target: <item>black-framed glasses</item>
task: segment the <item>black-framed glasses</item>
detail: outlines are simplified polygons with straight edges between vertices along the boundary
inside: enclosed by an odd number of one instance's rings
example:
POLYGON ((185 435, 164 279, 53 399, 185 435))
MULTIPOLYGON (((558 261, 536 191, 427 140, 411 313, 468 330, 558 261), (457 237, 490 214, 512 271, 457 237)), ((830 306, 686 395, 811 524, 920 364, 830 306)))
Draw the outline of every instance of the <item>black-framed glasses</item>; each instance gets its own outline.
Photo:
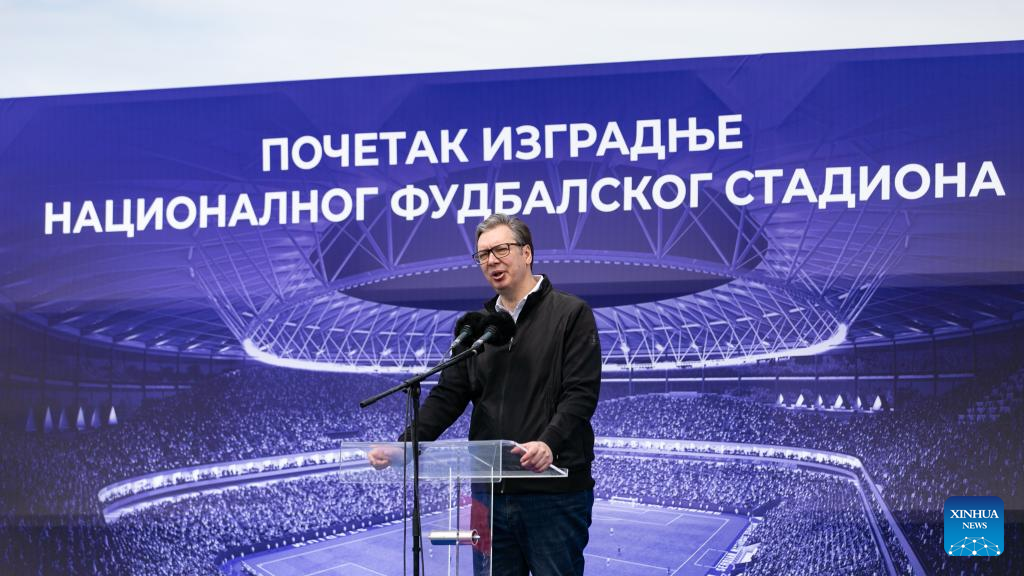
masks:
POLYGON ((525 246, 525 244, 512 242, 513 243, 504 243, 496 245, 489 249, 479 251, 471 255, 472 259, 478 264, 482 264, 488 260, 490 254, 493 254, 496 258, 501 259, 507 256, 510 252, 512 246, 525 246))

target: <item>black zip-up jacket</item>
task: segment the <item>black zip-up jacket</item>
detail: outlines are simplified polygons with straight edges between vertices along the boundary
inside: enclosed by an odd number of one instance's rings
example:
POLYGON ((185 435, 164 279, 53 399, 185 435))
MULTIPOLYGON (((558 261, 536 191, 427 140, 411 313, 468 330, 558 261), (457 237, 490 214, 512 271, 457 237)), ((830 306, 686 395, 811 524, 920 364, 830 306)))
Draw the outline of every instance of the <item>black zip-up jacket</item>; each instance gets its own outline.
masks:
MULTIPOLYGON (((585 302, 574 296, 553 289, 546 276, 540 289, 529 295, 517 321, 514 339, 503 347, 487 345, 482 353, 444 371, 438 383, 423 403, 419 429, 423 441, 435 440, 462 414, 469 402, 473 403, 469 440, 513 440, 517 442, 543 441, 551 448, 554 465, 570 470, 568 478, 509 479, 495 489, 507 493, 534 492, 565 492, 592 489, 594 484, 590 469, 594 456, 594 434, 590 421, 598 402, 601 374, 601 350, 593 312, 585 302)), ((485 311, 494 312, 496 297, 485 303, 485 311)))

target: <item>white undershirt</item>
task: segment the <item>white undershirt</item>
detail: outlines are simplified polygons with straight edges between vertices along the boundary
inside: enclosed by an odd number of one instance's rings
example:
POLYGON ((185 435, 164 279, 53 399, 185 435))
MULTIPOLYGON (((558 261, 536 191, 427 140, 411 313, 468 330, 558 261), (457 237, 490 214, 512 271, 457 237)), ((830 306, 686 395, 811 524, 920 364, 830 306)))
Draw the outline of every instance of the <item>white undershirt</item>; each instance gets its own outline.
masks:
POLYGON ((540 275, 534 275, 533 277, 536 281, 535 286, 516 304, 512 310, 509 310, 502 305, 500 295, 496 301, 495 306, 496 311, 502 311, 507 312, 512 316, 513 320, 517 322, 520 314, 525 304, 528 297, 532 294, 540 290, 544 277, 540 275))

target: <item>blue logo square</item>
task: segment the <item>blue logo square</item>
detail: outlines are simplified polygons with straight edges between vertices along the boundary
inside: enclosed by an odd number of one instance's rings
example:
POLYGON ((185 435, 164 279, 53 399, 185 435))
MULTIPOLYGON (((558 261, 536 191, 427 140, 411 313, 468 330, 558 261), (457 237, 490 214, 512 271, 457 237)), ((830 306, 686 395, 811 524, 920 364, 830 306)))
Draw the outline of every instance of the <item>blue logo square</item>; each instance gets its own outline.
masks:
POLYGON ((1001 556, 1004 550, 1004 504, 1001 498, 992 496, 982 497, 951 497, 946 500, 944 506, 944 548, 947 554, 953 556, 1001 556))

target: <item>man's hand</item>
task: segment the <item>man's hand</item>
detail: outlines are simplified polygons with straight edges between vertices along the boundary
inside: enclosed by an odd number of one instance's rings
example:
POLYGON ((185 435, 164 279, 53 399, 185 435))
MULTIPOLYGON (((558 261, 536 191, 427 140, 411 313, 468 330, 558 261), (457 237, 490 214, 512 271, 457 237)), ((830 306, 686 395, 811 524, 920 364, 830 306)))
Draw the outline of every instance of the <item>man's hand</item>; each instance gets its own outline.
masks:
POLYGON ((368 453, 368 459, 371 466, 377 470, 382 470, 389 467, 394 462, 401 461, 402 455, 402 450, 392 446, 374 446, 368 453))
POLYGON ((553 461, 553 455, 548 445, 541 441, 532 441, 514 447, 511 452, 518 455, 523 454, 520 463, 524 469, 540 473, 546 471, 551 465, 553 461))

